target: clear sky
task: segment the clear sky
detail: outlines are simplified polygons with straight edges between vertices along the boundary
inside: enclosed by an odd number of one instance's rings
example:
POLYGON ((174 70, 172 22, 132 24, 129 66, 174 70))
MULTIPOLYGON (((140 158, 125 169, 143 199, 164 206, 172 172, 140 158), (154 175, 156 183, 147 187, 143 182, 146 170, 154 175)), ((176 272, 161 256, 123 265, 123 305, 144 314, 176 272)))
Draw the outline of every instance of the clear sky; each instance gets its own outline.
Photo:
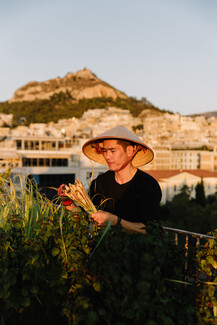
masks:
POLYGON ((38 0, 1 0, 0 6, 0 102, 10 99, 16 90, 30 81, 44 81, 58 76, 63 77, 69 72, 75 72, 85 67, 89 68, 93 72, 100 78, 130 96, 138 98, 145 97, 152 103, 162 109, 166 109, 184 115, 209 111, 217 110, 217 0, 211 0, 38 0))

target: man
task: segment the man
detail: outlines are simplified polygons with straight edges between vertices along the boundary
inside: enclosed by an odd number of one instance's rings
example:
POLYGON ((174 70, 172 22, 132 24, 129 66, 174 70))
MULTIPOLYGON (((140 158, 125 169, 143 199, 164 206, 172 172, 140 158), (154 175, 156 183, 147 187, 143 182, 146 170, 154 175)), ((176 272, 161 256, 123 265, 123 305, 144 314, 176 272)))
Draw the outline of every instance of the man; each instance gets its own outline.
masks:
MULTIPOLYGON (((149 221, 158 219, 159 205, 162 194, 158 183, 153 177, 137 168, 151 162, 154 156, 153 150, 145 144, 133 133, 123 126, 119 126, 109 130, 86 142, 82 148, 83 153, 91 160, 107 165, 109 170, 102 175, 100 175, 92 182, 90 190, 90 195, 98 211, 90 215, 99 226, 105 226, 110 221, 113 226, 119 223, 126 231, 145 233, 145 224, 149 221)), ((68 205, 67 210, 75 209, 75 205, 71 201, 67 201, 64 205, 68 205)), ((59 192, 61 195, 61 186, 59 192)))
POLYGON ((145 224, 149 221, 158 219, 159 205, 162 195, 158 182, 148 174, 136 168, 142 166, 150 162, 154 156, 152 149, 143 143, 138 137, 123 126, 118 126, 107 131, 86 142, 82 149, 84 154, 89 158, 99 163, 108 165, 109 170, 102 175, 100 175, 91 183, 90 195, 96 207, 99 209, 98 212, 92 214, 92 217, 99 226, 105 226, 110 220, 112 225, 120 224, 126 230, 134 232, 140 232, 145 233, 145 224))

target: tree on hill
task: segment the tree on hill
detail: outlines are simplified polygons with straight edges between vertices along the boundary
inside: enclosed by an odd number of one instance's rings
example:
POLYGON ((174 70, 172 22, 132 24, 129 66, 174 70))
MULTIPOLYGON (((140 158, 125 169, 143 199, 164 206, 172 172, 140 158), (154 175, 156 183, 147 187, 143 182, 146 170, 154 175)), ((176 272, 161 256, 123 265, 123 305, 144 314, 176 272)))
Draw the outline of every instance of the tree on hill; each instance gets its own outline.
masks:
POLYGON ((110 97, 95 98, 87 99, 74 100, 69 92, 61 92, 52 96, 51 96, 49 100, 37 100, 29 102, 25 101, 21 102, 11 102, 13 103, 6 102, 0 103, 0 113, 10 114, 14 114, 14 126, 18 125, 21 117, 25 117, 26 119, 25 125, 29 125, 31 123, 47 123, 52 121, 56 122, 60 119, 66 118, 64 119, 75 117, 80 118, 86 110, 90 109, 94 109, 103 108, 111 106, 129 110, 134 117, 137 117, 143 110, 147 109, 151 109, 160 111, 159 109, 146 100, 138 100, 134 98, 130 97, 126 99, 124 98, 118 98, 115 100, 110 97))

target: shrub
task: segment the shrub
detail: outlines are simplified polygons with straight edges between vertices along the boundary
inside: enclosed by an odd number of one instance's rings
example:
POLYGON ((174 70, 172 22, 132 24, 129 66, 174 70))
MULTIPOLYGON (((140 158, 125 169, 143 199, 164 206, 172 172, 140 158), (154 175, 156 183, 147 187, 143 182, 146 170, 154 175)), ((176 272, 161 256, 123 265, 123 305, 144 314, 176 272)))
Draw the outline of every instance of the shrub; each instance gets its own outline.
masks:
POLYGON ((70 311, 77 314, 76 319, 76 324, 148 324, 152 325, 156 324, 194 324, 196 317, 194 301, 196 287, 184 284, 184 251, 176 246, 163 231, 161 227, 157 224, 149 224, 147 235, 137 234, 126 234, 120 227, 114 227, 107 235, 103 242, 89 260, 85 266, 95 283, 91 287, 87 285, 80 290, 79 299, 74 301, 74 305, 70 307, 70 311), (81 301, 86 302, 81 305, 81 301))
POLYGON ((28 324, 71 324, 75 325, 84 324, 92 325, 99 324, 144 324, 149 325, 168 324, 195 324, 196 311, 195 306, 195 286, 186 283, 184 266, 185 260, 185 251, 177 246, 157 223, 150 223, 147 228, 147 235, 139 234, 126 234, 120 226, 110 228, 104 239, 104 229, 95 230, 90 219, 86 213, 82 212, 75 218, 72 213, 68 213, 59 206, 45 200, 37 191, 32 184, 23 187, 23 194, 18 198, 11 182, 9 188, 5 184, 5 190, 0 193, 0 213, 1 217, 0 232, 0 311, 2 323, 8 325, 18 323, 23 325, 28 324))

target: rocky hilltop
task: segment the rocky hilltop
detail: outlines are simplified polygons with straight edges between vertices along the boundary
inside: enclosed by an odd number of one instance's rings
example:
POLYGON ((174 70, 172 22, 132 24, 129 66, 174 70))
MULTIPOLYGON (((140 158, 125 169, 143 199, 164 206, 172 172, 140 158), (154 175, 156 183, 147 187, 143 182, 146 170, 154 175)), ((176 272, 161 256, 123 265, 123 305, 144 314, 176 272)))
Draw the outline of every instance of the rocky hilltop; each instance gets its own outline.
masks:
POLYGON ((87 99, 99 97, 111 97, 112 99, 123 98, 127 98, 127 96, 122 92, 116 89, 107 83, 99 79, 89 69, 85 68, 75 73, 69 73, 63 78, 58 77, 47 81, 41 82, 34 81, 27 84, 16 90, 13 97, 9 101, 9 103, 15 102, 28 101, 34 101, 40 99, 48 99, 52 96, 61 92, 65 93, 69 93, 73 99, 78 100, 85 98, 87 99))

